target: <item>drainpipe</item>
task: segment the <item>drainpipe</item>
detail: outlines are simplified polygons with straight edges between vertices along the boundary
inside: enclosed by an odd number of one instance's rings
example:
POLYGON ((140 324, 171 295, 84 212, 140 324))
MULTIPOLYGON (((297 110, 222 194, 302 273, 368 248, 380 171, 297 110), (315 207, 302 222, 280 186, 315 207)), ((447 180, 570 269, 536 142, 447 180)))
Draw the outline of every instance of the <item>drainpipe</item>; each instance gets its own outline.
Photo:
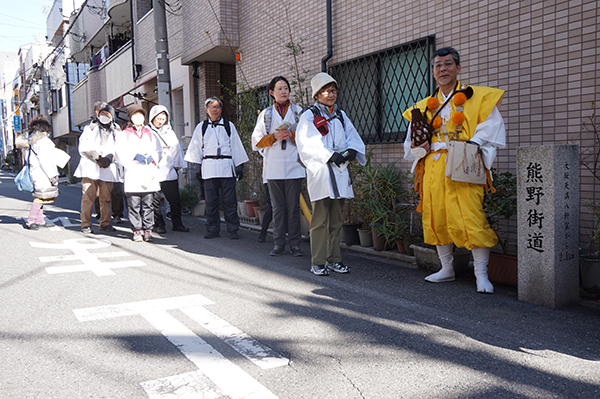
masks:
POLYGON ((134 38, 135 36, 134 31, 134 27, 135 23, 133 19, 134 15, 133 10, 133 1, 131 0, 129 1, 130 7, 130 16, 131 22, 130 20, 131 40, 132 62, 132 68, 133 78, 134 84, 137 79, 138 79, 139 75, 138 69, 136 65, 135 49, 134 42, 134 38))
POLYGON ((327 61, 332 58, 333 54, 332 35, 332 0, 326 0, 327 17, 326 15, 327 21, 327 53, 325 57, 321 61, 321 72, 327 72, 327 61))

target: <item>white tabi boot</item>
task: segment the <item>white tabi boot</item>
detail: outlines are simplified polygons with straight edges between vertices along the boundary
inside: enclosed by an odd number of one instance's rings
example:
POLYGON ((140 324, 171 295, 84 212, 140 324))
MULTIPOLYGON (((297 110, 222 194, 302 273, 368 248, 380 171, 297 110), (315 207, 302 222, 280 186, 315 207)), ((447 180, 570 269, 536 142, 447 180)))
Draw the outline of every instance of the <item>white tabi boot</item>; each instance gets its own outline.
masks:
POLYGON ((454 281, 455 279, 455 275, 453 267, 453 244, 448 244, 450 245, 436 246, 436 247, 442 266, 441 270, 435 273, 425 277, 425 281, 436 283, 454 281))
POLYGON ((489 261, 490 252, 490 248, 473 248, 472 251, 474 262, 474 273, 476 278, 477 292, 482 293, 487 293, 491 294, 494 292, 494 288, 488 277, 487 268, 489 261))

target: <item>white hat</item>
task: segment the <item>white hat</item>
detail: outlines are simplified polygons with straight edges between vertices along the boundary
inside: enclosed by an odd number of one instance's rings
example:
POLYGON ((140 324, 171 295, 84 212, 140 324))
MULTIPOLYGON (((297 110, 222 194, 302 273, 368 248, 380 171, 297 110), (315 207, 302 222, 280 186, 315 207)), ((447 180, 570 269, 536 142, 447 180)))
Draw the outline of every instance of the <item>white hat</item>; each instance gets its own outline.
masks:
POLYGON ((337 84, 336 80, 328 74, 324 72, 320 72, 314 76, 311 80, 312 92, 313 99, 319 91, 325 86, 332 82, 337 84))

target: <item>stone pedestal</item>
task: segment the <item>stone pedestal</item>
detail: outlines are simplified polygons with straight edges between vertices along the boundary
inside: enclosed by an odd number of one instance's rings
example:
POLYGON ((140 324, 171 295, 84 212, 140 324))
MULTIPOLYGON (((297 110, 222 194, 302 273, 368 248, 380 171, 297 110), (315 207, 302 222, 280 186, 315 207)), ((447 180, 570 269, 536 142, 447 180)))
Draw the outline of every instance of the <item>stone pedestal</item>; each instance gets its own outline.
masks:
POLYGON ((577 301, 579 297, 579 258, 578 254, 579 234, 579 153, 577 145, 553 145, 518 148, 517 155, 518 253, 518 299, 529 303, 555 308, 567 305, 577 301))

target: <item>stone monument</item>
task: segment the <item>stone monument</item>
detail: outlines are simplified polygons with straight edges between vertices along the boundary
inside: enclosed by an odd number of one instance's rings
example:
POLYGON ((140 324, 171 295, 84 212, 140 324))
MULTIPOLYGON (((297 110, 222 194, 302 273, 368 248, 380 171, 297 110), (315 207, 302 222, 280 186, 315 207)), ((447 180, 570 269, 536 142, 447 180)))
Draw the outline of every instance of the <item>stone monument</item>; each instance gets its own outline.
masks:
POLYGON ((579 153, 577 145, 549 145, 517 148, 518 265, 518 300, 526 302, 556 308, 578 301, 579 296, 579 153))

